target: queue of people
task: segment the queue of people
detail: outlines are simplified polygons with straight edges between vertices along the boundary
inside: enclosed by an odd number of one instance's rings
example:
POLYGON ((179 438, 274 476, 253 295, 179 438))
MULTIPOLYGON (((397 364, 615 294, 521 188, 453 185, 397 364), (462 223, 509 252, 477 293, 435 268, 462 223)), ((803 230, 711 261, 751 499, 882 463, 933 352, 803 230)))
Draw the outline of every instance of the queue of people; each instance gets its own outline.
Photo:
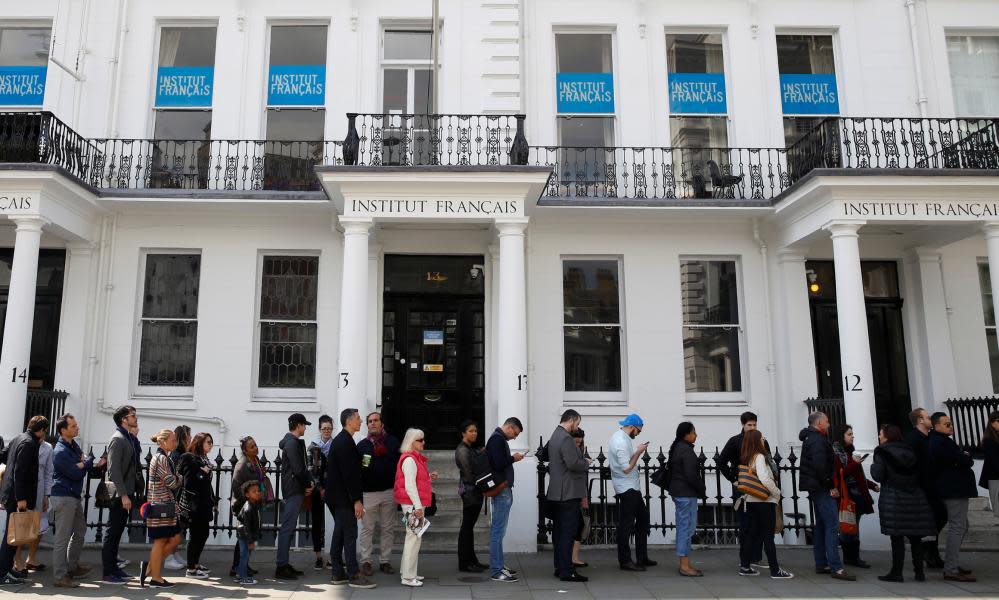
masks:
MULTIPOLYGON (((200 561, 220 500, 213 492, 212 435, 182 427, 161 430, 149 439, 156 446, 144 480, 136 410, 126 405, 113 413, 115 428, 104 459, 85 454, 76 441, 80 426, 70 413, 56 421, 54 448, 45 440, 49 419, 36 415, 6 449, 0 499, 8 518, 17 511, 40 511, 54 524, 53 567, 56 587, 74 588, 93 568, 79 562, 86 529, 82 489, 87 474, 104 477, 95 496, 109 512, 102 550, 102 582, 117 586, 132 580, 118 554, 121 537, 135 509, 145 522, 151 550, 137 571, 140 587, 172 588, 163 576, 184 537, 188 537, 186 554, 179 562, 188 578, 206 579, 211 573, 200 561)), ((967 530, 969 498, 977 496, 976 484, 987 489, 993 510, 999 515, 999 411, 991 414, 981 442, 985 460, 979 481, 975 482, 972 457, 955 443, 950 416, 919 409, 909 414, 913 428, 905 437, 896 425, 881 425, 868 479, 863 466, 869 455, 855 452, 852 428, 845 424, 831 434, 828 416, 817 411, 800 434, 799 490, 807 492, 814 516, 814 571, 850 582, 857 578, 845 568, 871 568, 860 556, 861 517, 877 510, 882 534, 891 538, 891 568, 880 581, 904 582, 905 542, 909 542, 914 578, 924 582, 927 569, 942 569, 944 580, 975 582, 974 574, 960 565, 960 547, 967 530), (946 524, 945 558, 939 555, 937 536, 946 524)), ((366 415, 367 436, 355 443, 363 421, 356 408, 339 414, 340 432, 335 437, 332 417, 319 418, 319 435, 307 448, 303 438, 311 423, 300 412, 288 416, 288 432, 280 442, 281 515, 274 578, 294 581, 305 574, 290 563, 290 550, 302 511, 311 511, 316 570, 331 569, 332 584, 375 589, 373 537, 379 531, 378 571, 395 575, 391 562, 395 526, 406 531, 399 572, 401 585, 420 588, 419 559, 422 536, 437 504, 433 488, 439 474, 429 468, 424 431, 409 428, 401 441, 386 431, 380 412, 366 415), (327 509, 334 522, 328 562, 322 557, 327 509)), ((524 431, 521 421, 514 416, 501 423, 480 448, 478 423, 462 422, 455 460, 463 509, 456 556, 460 572, 487 572, 494 582, 516 582, 519 576, 504 562, 503 543, 513 501, 515 465, 525 454, 511 452, 510 443, 524 431), (491 503, 489 564, 480 562, 474 550, 474 527, 487 500, 491 503)), ((780 565, 774 535, 783 532, 780 473, 754 413, 741 414, 741 431, 726 442, 716 467, 732 483, 739 526, 739 576, 758 576, 764 567, 775 580, 795 577, 780 565)), ((543 511, 553 521, 554 576, 567 583, 587 582, 578 550, 588 527, 591 459, 587 455, 579 412, 567 409, 538 457, 548 463, 549 476, 543 511)), ((648 553, 649 508, 642 491, 641 465, 648 469, 648 442, 635 443, 646 426, 639 414, 625 416, 608 442, 608 466, 616 504, 618 567, 624 571, 641 572, 658 565, 648 553)), ((699 503, 706 495, 693 422, 678 424, 664 467, 650 479, 669 493, 675 508, 677 569, 680 576, 704 577, 691 559, 699 503)), ((230 506, 236 522, 231 575, 241 585, 257 584, 250 559, 262 534, 261 510, 277 499, 253 437, 243 437, 232 477, 230 506)), ((37 545, 9 546, 6 530, 0 546, 0 585, 17 585, 44 567, 37 558, 37 545)))

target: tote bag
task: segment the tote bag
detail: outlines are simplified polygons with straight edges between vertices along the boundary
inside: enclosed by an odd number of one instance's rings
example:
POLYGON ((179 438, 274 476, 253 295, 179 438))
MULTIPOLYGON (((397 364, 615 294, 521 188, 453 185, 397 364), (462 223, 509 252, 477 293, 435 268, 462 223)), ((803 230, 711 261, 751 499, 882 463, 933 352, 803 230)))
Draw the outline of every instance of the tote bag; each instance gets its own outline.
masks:
POLYGON ((36 511, 12 512, 10 516, 7 537, 8 535, 7 544, 10 546, 20 546, 32 543, 38 539, 40 532, 41 513, 36 511))
POLYGON ((767 500, 770 496, 770 492, 763 484, 752 468, 746 465, 739 465, 738 470, 737 488, 740 492, 761 500, 767 500))
POLYGON ((840 525, 839 529, 841 534, 856 536, 859 532, 857 517, 856 503, 851 499, 845 482, 841 478, 839 485, 839 521, 840 525))

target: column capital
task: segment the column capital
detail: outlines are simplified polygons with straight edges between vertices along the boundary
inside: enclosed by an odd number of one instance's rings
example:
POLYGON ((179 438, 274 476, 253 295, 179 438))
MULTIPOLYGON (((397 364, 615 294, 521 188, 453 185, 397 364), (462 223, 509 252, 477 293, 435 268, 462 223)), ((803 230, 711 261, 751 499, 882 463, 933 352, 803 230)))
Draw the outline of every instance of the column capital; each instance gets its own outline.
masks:
POLYGON ((493 223, 498 232, 499 237, 512 236, 523 236, 529 221, 529 217, 515 218, 497 220, 493 223))
POLYGON ((999 237, 999 222, 987 222, 982 225, 982 229, 986 238, 995 238, 999 237))
POLYGON ((925 246, 915 246, 906 249, 906 256, 907 262, 914 263, 940 263, 942 259, 942 255, 939 249, 925 246))
POLYGON ((344 235, 368 235, 374 224, 374 219, 370 217, 338 217, 339 225, 344 229, 344 235))
POLYGON ((24 231, 41 232, 43 227, 51 223, 50 220, 40 216, 35 215, 29 216, 9 216, 8 219, 16 224, 16 232, 24 231))
POLYGON ((74 256, 82 256, 91 255, 97 247, 98 243, 88 242, 73 242, 66 244, 66 250, 69 255, 74 256))
POLYGON ((859 229, 865 225, 867 221, 831 221, 822 227, 834 238, 839 237, 859 237, 859 229))
POLYGON ((777 248, 775 253, 778 263, 803 263, 807 260, 806 256, 807 250, 809 249, 789 246, 777 248))

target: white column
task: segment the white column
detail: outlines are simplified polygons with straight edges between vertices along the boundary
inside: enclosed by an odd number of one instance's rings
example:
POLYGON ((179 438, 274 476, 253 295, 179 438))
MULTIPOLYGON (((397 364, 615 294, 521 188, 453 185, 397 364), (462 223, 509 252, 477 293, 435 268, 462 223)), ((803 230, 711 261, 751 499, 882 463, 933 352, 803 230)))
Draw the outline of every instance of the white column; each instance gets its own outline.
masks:
POLYGON ((87 242, 67 244, 65 271, 54 381, 54 389, 66 390, 69 394, 66 410, 85 419, 87 407, 80 405, 84 372, 89 361, 86 345, 89 322, 94 314, 93 308, 97 282, 94 255, 95 244, 87 242))
POLYGON ((877 446, 877 423, 867 318, 861 269, 858 232, 863 223, 835 223, 827 227, 832 237, 836 284, 837 313, 846 420, 854 427, 855 445, 858 449, 869 450, 877 446))
POLYGON ((2 346, 0 350, 0 398, 3 402, 4 417, 0 426, 0 435, 7 441, 20 432, 25 407, 35 302, 40 241, 44 220, 37 217, 10 217, 16 224, 15 244, 2 346))
POLYGON ((912 307, 917 336, 911 336, 919 348, 922 367, 913 379, 919 381, 922 394, 913 394, 915 406, 921 406, 934 413, 947 399, 957 395, 957 380, 942 269, 942 256, 936 249, 917 247, 910 250, 909 260, 914 276, 910 279, 919 297, 912 307))
POLYGON ((983 228, 987 246, 989 268, 993 300, 994 307, 999 301, 999 223, 987 223, 983 228))
POLYGON ((517 439, 511 443, 511 448, 524 449, 529 448, 527 356, 525 234, 528 218, 496 222, 499 238, 500 259, 498 283, 497 331, 497 424, 510 417, 518 417, 526 428, 517 439))
POLYGON ((366 407, 368 314, 369 264, 369 239, 374 220, 368 218, 341 218, 340 223, 344 230, 344 241, 337 374, 337 412, 353 407, 364 412, 366 407))
MULTIPOLYGON (((797 434, 805 420, 807 410, 804 401, 808 398, 817 396, 816 368, 814 354, 804 249, 780 248, 776 254, 778 265, 777 313, 780 317, 775 320, 778 360, 779 392, 776 412, 772 415, 776 422, 778 440, 797 443, 797 434)), ((761 427, 768 431, 772 427, 768 423, 760 423, 761 427)), ((787 447, 781 449, 781 454, 787 456, 787 447)))

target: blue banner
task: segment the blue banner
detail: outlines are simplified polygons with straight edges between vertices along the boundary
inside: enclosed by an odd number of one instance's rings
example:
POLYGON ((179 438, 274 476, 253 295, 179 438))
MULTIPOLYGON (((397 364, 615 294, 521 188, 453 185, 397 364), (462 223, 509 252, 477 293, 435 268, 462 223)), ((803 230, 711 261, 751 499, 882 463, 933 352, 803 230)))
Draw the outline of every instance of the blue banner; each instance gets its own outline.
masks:
POLYGON ((47 66, 0 66, 0 105, 33 106, 39 106, 43 104, 45 86, 47 70, 47 66))
POLYGON ((725 84, 725 77, 723 73, 670 73, 668 77, 670 114, 723 114, 727 112, 727 100, 725 84))
POLYGON ((556 77, 557 91, 557 113, 614 113, 614 100, 613 73, 558 73, 556 77))
POLYGON ((783 113, 787 115, 834 115, 839 113, 838 94, 835 74, 780 74, 781 96, 783 113))
POLYGON ((326 78, 326 65, 272 65, 269 72, 268 83, 268 106, 323 106, 325 102, 326 78))
POLYGON ((156 82, 156 107, 212 107, 214 67, 159 67, 156 82))

